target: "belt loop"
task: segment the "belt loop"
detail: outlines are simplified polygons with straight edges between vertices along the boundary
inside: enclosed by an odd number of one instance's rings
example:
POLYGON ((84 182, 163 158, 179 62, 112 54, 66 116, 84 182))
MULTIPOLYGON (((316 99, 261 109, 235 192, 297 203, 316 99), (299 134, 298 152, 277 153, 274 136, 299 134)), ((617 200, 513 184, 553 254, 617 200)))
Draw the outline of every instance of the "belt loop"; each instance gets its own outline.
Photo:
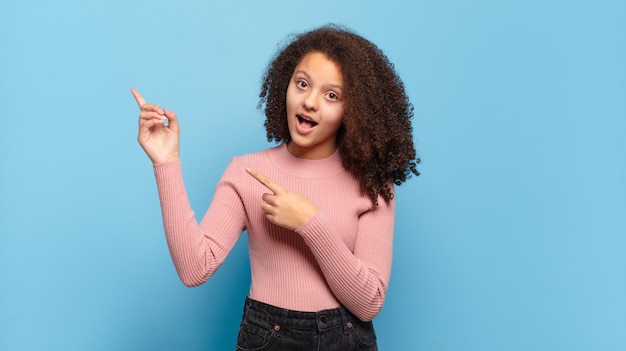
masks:
POLYGON ((279 323, 280 323, 279 328, 278 330, 277 328, 278 335, 280 338, 280 335, 286 324, 286 323, 288 316, 288 310, 283 308, 281 310, 281 315, 279 323))
POLYGON ((346 313, 346 309, 342 306, 340 306, 339 309, 340 314, 342 322, 342 325, 344 332, 345 335, 348 335, 348 328, 347 326, 349 321, 348 321, 346 313))
POLYGON ((244 304, 244 313, 246 316, 249 312, 251 307, 251 301, 248 296, 246 296, 244 304))

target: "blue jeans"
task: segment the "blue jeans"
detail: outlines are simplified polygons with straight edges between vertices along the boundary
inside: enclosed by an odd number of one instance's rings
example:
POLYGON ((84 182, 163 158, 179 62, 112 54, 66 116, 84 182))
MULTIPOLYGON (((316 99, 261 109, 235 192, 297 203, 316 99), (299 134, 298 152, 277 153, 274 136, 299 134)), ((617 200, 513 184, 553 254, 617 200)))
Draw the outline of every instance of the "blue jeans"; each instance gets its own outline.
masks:
POLYGON ((246 298, 237 344, 237 351, 297 350, 301 351, 314 350, 332 351, 337 350, 345 351, 356 350, 365 350, 374 351, 378 350, 372 322, 362 322, 351 313, 343 307, 315 312, 301 312, 284 309, 246 298))

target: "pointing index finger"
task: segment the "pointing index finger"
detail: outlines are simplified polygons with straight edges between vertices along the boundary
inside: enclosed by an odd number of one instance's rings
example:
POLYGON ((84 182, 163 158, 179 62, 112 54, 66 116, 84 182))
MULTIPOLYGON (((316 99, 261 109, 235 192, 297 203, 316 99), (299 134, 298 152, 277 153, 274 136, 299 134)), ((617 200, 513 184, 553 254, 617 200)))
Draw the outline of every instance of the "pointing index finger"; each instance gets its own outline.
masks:
POLYGON ((144 98, 142 96, 136 89, 132 88, 131 87, 131 92, 133 95, 140 109, 142 109, 143 105, 147 103, 146 102, 144 98))
POLYGON ((270 190, 275 194, 276 194, 283 191, 284 189, 280 186, 267 177, 263 175, 248 168, 246 168, 246 171, 263 185, 270 190))

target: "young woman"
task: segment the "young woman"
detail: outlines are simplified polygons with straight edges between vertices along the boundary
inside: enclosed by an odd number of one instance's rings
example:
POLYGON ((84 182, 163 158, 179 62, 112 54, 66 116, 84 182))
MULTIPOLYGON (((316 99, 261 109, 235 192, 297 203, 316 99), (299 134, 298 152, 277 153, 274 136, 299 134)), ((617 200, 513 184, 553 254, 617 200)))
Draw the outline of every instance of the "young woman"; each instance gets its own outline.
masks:
POLYGON ((410 121, 414 113, 402 83, 385 55, 371 42, 341 27, 326 26, 296 36, 274 57, 265 74, 261 90, 259 107, 265 106, 267 138, 280 144, 260 152, 234 158, 217 185, 213 200, 201 222, 197 223, 187 197, 179 159, 179 124, 174 112, 146 102, 136 89, 132 91, 140 108, 138 141, 153 163, 161 204, 166 237, 174 264, 184 285, 197 286, 208 280, 222 263, 244 230, 248 232, 251 267, 251 286, 244 308, 237 346, 237 350, 377 350, 376 339, 371 321, 382 309, 390 275, 394 222, 393 184, 401 184, 412 174, 418 175, 410 121))

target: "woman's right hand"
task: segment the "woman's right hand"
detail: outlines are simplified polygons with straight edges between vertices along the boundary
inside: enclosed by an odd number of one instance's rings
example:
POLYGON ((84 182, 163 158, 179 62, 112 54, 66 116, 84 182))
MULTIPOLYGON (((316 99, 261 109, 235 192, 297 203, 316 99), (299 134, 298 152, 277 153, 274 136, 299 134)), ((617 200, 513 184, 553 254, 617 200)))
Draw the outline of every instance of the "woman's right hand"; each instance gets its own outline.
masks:
POLYGON ((138 142, 154 164, 165 163, 179 159, 179 126, 175 113, 161 108, 157 105, 145 103, 146 101, 136 89, 131 88, 131 91, 140 108, 138 142), (167 118, 167 126, 165 124, 167 118))

